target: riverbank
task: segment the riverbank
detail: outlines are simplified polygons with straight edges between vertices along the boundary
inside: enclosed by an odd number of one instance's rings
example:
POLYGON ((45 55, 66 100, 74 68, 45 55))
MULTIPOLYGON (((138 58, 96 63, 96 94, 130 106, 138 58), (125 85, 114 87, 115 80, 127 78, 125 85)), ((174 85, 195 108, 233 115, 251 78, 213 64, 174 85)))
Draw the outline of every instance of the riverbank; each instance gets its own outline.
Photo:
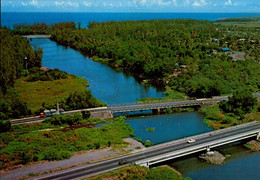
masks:
POLYGON ((95 180, 114 179, 145 179, 150 180, 155 179, 159 179, 166 180, 164 179, 179 180, 190 180, 190 178, 185 177, 185 178, 176 170, 168 166, 161 166, 149 169, 148 168, 135 165, 130 166, 126 167, 120 169, 109 172, 89 179, 91 180, 95 180))
POLYGON ((110 147, 98 150, 82 151, 73 154, 73 155, 70 159, 59 161, 50 161, 52 162, 44 161, 35 163, 31 163, 27 165, 23 166, 21 165, 16 167, 16 169, 4 172, 5 171, 1 170, 1 179, 3 180, 16 179, 20 179, 22 178, 35 176, 57 171, 81 165, 104 160, 109 158, 116 157, 122 155, 124 155, 130 152, 133 152, 139 149, 143 149, 144 147, 141 143, 131 138, 125 138, 124 141, 129 145, 123 148, 114 148, 110 147))
POLYGON ((256 140, 252 140, 248 142, 244 145, 244 146, 253 151, 260 151, 260 142, 256 140))

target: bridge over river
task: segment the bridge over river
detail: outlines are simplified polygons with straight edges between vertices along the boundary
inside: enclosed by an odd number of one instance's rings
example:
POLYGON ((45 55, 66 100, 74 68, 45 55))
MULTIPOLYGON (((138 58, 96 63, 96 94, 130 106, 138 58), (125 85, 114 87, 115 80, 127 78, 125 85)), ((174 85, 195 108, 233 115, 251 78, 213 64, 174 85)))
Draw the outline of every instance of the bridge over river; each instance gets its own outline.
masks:
POLYGON ((144 149, 138 151, 134 153, 116 158, 80 166, 45 175, 38 177, 34 177, 33 179, 43 180, 52 179, 73 179, 81 177, 85 178, 102 173, 133 164, 143 165, 148 167, 154 164, 184 156, 198 152, 208 150, 212 148, 221 146, 226 144, 236 142, 245 139, 255 137, 259 140, 260 132, 260 122, 252 122, 245 124, 236 126, 228 128, 207 133, 200 134, 195 136, 185 138, 161 144, 144 149), (187 143, 187 139, 193 139, 196 141, 192 143, 187 143), (120 165, 122 161, 128 162, 128 164, 120 165))
MULTIPOLYGON (((82 109, 64 112, 64 114, 71 114, 79 112, 88 111, 94 116, 92 117, 101 118, 104 114, 104 118, 108 118, 113 117, 113 114, 116 113, 130 112, 137 111, 152 110, 156 112, 160 112, 161 109, 174 108, 195 107, 205 107, 210 106, 224 100, 228 100, 228 96, 215 96, 217 97, 192 100, 174 100, 166 101, 168 100, 163 101, 141 102, 135 103, 113 104, 106 107, 90 108, 86 109, 82 109), (100 116, 95 116, 97 114, 100 116)), ((39 116, 34 116, 36 117, 31 117, 19 119, 15 119, 11 120, 11 125, 27 123, 40 122, 44 120, 44 118, 40 118, 39 116)), ((258 101, 260 101, 259 96, 260 98, 260 93, 255 93, 254 96, 258 98, 258 101)))

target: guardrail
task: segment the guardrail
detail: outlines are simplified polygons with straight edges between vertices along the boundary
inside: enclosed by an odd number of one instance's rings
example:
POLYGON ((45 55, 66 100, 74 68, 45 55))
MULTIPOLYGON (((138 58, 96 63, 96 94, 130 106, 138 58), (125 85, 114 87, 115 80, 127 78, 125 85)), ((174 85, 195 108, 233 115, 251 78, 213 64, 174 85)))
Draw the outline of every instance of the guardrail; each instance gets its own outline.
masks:
MULTIPOLYGON (((180 150, 176 150, 172 152, 159 155, 141 160, 135 162, 136 164, 141 165, 147 166, 161 162, 173 159, 187 155, 202 151, 207 149, 210 148, 218 147, 223 145, 235 142, 252 137, 257 136, 259 136, 260 130, 260 129, 255 129, 257 130, 251 130, 247 132, 242 133, 234 136, 235 135, 224 138, 215 140, 200 144, 195 145, 191 147, 184 148, 180 150)), ((188 137, 191 138, 193 137, 188 137)))

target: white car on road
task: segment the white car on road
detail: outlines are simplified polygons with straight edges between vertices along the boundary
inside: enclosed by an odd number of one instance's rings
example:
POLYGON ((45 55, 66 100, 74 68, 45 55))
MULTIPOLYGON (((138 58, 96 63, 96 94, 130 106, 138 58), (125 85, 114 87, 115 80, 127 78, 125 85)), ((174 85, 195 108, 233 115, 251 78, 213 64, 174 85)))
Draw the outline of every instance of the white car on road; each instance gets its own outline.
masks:
POLYGON ((189 139, 188 138, 187 143, 193 143, 197 140, 193 139, 189 139))

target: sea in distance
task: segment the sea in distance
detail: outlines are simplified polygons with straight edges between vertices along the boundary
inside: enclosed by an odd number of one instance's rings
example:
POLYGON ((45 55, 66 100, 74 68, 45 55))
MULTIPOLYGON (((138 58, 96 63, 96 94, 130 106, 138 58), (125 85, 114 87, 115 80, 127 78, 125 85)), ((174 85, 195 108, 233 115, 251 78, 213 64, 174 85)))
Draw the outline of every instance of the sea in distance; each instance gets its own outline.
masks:
POLYGON ((76 23, 81 22, 81 27, 87 27, 88 23, 94 21, 98 22, 113 21, 142 20, 163 19, 194 19, 214 21, 225 18, 248 17, 260 17, 260 13, 133 13, 104 13, 102 12, 98 13, 72 12, 74 13, 54 12, 31 12, 33 13, 27 12, 1 12, 1 25, 7 27, 12 28, 14 24, 24 24, 41 23, 52 24, 60 22, 74 22, 76 23))

